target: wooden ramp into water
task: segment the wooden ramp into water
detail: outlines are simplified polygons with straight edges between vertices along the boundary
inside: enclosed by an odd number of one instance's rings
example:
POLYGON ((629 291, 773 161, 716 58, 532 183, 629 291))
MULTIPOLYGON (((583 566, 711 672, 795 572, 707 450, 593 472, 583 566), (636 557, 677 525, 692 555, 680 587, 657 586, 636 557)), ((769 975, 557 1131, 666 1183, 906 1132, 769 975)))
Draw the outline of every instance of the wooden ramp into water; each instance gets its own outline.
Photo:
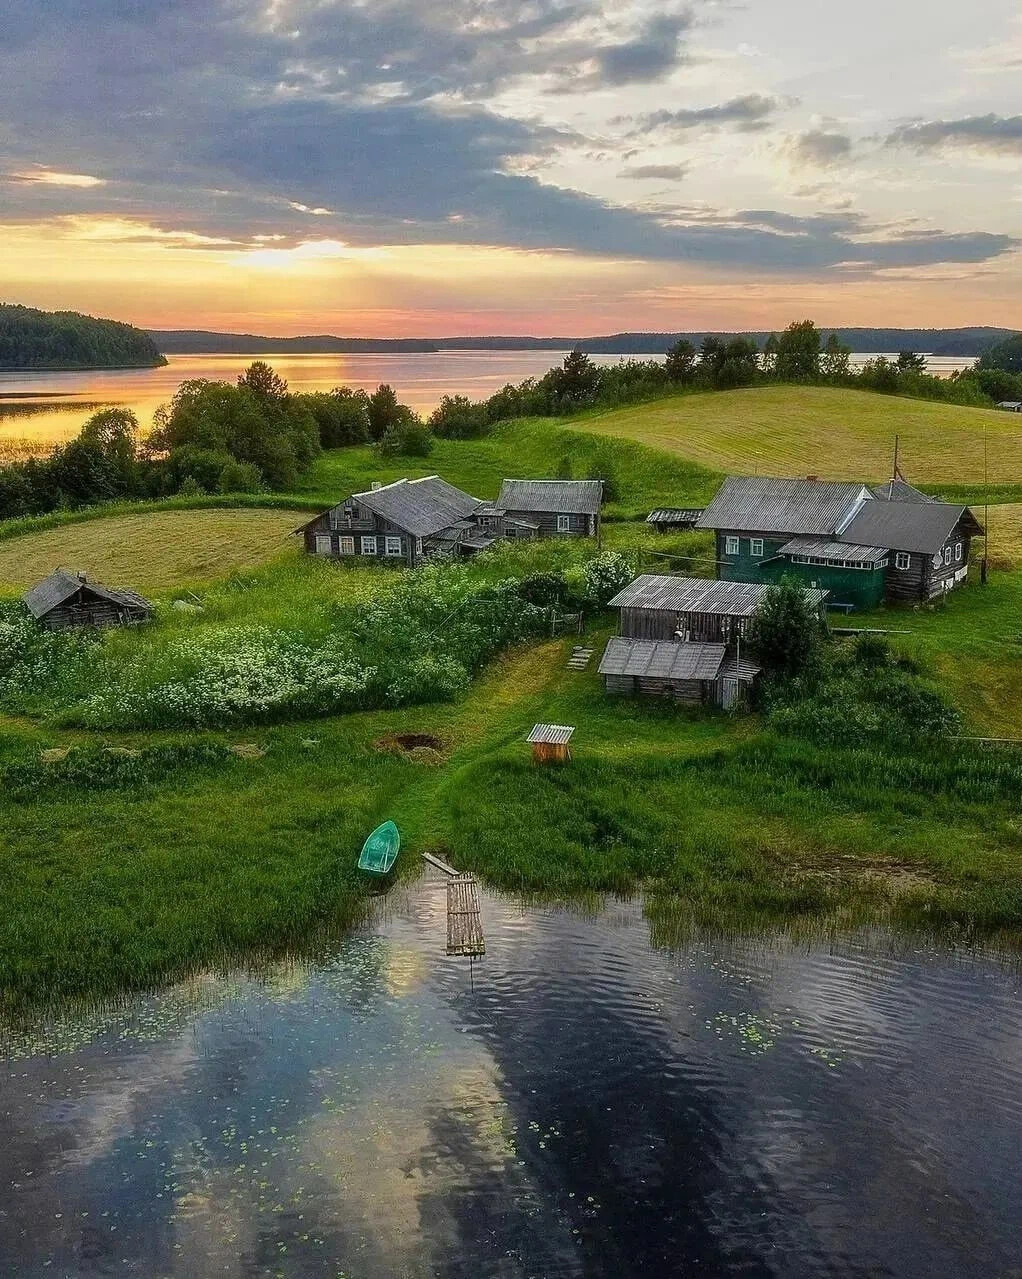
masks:
POLYGON ((447 881, 447 926, 448 930, 447 955, 479 956, 486 952, 480 916, 480 906, 477 881, 469 875, 457 875, 447 881))

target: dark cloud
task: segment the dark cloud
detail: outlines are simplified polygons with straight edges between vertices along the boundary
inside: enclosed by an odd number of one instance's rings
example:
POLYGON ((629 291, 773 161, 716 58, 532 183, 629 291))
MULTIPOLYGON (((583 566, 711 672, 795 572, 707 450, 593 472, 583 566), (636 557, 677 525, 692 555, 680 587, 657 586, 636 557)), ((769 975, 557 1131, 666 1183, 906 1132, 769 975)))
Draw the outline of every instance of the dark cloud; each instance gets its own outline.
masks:
POLYGON ((600 49, 596 54, 599 70, 599 79, 605 84, 618 86, 636 82, 648 82, 661 79, 675 69, 682 55, 679 44, 681 34, 691 25, 690 15, 662 16, 653 19, 637 37, 630 41, 600 49))
POLYGON ((781 104, 776 98, 757 94, 750 94, 737 97, 723 103, 695 109, 663 109, 640 118, 637 133, 655 129, 683 131, 702 128, 732 125, 743 131, 754 131, 767 127, 769 117, 777 111, 781 104))
POLYGON ((968 148, 1012 155, 1022 154, 1022 115, 1007 117, 991 114, 954 119, 912 123, 901 127, 889 135, 888 143, 909 146, 921 151, 949 147, 968 148))
POLYGON ((852 153, 852 141, 847 135, 837 132, 821 130, 811 130, 792 139, 788 150, 797 163, 806 166, 825 168, 839 163, 849 158, 852 153))
POLYGON ((637 180, 664 180, 673 181, 683 179, 687 172, 687 166, 680 164, 649 164, 629 167, 621 170, 618 175, 621 178, 637 180))

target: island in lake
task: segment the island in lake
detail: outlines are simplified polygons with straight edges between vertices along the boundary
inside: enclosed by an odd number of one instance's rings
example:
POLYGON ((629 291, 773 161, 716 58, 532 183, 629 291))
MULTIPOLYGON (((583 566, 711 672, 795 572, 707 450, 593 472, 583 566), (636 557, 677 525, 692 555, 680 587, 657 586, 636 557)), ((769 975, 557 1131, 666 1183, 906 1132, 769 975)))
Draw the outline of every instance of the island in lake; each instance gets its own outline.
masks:
POLYGON ((93 317, 70 311, 49 312, 14 304, 0 304, 0 370, 47 370, 154 367, 166 364, 166 360, 149 334, 126 323, 93 317))

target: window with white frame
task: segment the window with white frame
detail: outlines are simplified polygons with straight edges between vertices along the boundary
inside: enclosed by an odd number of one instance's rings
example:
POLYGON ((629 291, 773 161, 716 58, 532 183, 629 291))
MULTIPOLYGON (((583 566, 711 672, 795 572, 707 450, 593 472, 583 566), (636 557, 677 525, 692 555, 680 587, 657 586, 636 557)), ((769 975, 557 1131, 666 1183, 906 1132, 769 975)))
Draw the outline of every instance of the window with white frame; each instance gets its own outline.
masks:
POLYGON ((736 536, 727 536, 725 540, 725 553, 730 556, 739 555, 740 545, 740 539, 736 536))
POLYGON ((952 549, 949 544, 944 551, 944 566, 950 566, 952 559, 952 549))
POLYGON ((902 571, 909 570, 911 563, 911 557, 909 553, 901 552, 897 552, 895 556, 895 566, 897 570, 902 571))
POLYGON ((332 552, 332 538, 328 535, 317 535, 315 538, 315 553, 321 555, 330 555, 332 552))
POLYGON ((402 555, 402 542, 400 536, 387 536, 385 540, 385 555, 389 557, 395 557, 402 555))
POLYGON ((361 553, 364 555, 377 555, 377 539, 375 535, 363 535, 361 538, 361 553))
POLYGON ((566 514, 558 514, 557 519, 557 532, 570 532, 570 515, 566 514))
POLYGON ((764 539, 754 538, 750 540, 750 552, 753 558, 761 558, 764 554, 764 539))
POLYGON ((955 561, 960 562, 963 558, 963 542, 957 542, 955 548, 955 561))
POLYGON ((342 555, 353 555, 355 552, 355 544, 353 536, 341 536, 339 539, 339 553, 342 555))

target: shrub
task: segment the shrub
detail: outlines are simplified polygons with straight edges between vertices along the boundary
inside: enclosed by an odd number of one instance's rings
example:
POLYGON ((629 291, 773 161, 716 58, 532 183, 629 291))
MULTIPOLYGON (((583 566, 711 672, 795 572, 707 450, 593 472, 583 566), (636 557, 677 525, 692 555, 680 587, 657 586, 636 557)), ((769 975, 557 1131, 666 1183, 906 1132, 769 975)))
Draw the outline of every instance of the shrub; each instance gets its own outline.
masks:
POLYGON ((264 487, 260 473, 257 467, 250 463, 231 461, 224 466, 219 478, 219 491, 225 493, 253 493, 261 491, 264 487))
POLYGON ((593 607, 604 608, 609 600, 633 580, 635 576, 634 565, 628 557, 618 552, 603 552, 586 562, 582 569, 582 600, 593 607))
POLYGON ((779 584, 768 587, 752 619, 749 634, 749 641, 768 675, 791 680, 809 671, 818 659, 822 640, 821 622, 801 582, 793 578, 785 578, 779 584))
POLYGON ((432 433, 417 417, 410 416, 390 426, 376 446, 379 454, 382 458, 399 456, 418 457, 426 457, 432 452, 434 441, 432 433))

